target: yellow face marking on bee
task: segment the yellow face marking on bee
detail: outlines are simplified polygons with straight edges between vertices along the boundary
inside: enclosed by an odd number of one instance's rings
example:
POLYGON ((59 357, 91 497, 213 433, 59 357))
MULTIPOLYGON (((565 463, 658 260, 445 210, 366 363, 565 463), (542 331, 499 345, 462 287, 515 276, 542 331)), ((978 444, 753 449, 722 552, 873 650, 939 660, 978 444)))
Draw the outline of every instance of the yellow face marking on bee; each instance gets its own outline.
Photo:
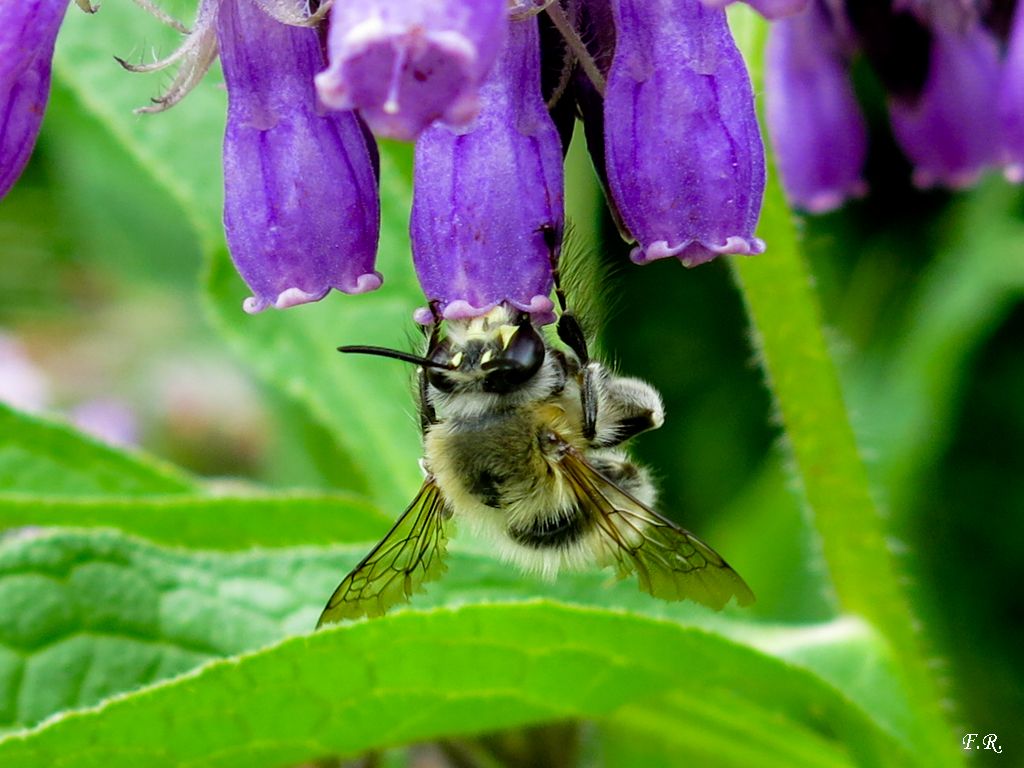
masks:
POLYGON ((464 356, 461 350, 451 357, 450 363, 453 368, 457 368, 461 366, 464 356))
POLYGON ((485 364, 489 362, 493 356, 493 351, 489 349, 485 350, 481 357, 481 365, 485 364))
POLYGON ((504 325, 499 328, 499 336, 501 343, 503 349, 507 349, 513 336, 518 329, 517 326, 504 325))

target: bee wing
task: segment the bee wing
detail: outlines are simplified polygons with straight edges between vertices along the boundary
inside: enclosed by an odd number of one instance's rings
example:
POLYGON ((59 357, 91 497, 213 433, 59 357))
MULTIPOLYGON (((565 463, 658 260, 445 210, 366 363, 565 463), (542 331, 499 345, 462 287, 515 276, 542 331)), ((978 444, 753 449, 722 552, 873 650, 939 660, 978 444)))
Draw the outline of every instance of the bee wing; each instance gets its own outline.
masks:
POLYGON ((615 563, 620 580, 636 572, 642 590, 656 597, 671 601, 691 599, 719 611, 735 595, 740 606, 754 602, 754 594, 743 580, 718 553, 694 535, 645 505, 592 466, 580 452, 570 448, 560 462, 564 474, 577 498, 578 508, 587 512, 606 546, 606 552, 615 563))
POLYGON ((385 537, 371 551, 342 581, 332 595, 318 621, 317 627, 359 617, 382 615, 397 603, 407 601, 424 582, 437 578, 446 569, 443 562, 447 539, 443 524, 448 515, 444 498, 432 478, 428 478, 412 502, 385 537))

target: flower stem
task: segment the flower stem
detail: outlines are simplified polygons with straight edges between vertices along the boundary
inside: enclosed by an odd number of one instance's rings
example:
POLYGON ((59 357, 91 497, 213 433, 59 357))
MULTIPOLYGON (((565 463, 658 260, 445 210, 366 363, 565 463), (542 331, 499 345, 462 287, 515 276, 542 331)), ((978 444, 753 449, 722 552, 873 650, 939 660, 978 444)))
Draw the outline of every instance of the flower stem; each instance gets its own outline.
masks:
POLYGON ((562 36, 583 70, 593 84, 598 93, 603 96, 605 89, 605 78, 558 0, 554 0, 547 5, 545 10, 553 24, 562 36))
MULTIPOLYGON (((797 232, 772 167, 758 234, 769 244, 765 255, 748 259, 732 259, 732 269, 751 321, 754 341, 788 439, 794 469, 809 514, 816 529, 839 609, 844 613, 859 615, 873 624, 888 641, 899 664, 907 697, 917 716, 914 749, 925 766, 962 766, 958 741, 940 704, 943 693, 928 663, 928 656, 887 543, 883 522, 873 500, 844 403, 836 369, 829 354, 819 306, 812 285, 812 277, 800 251, 797 232)), ((735 13, 729 17, 753 78, 755 93, 762 94, 761 60, 767 24, 752 13, 735 13)))

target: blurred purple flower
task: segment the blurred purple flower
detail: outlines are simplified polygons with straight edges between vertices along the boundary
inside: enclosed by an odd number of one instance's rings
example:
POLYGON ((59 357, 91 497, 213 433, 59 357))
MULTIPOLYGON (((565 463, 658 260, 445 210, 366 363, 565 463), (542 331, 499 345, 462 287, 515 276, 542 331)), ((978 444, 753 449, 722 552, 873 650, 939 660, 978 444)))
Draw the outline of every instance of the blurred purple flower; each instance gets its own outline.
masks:
POLYGON ((865 189, 862 172, 867 153, 867 128, 847 72, 847 59, 843 38, 826 6, 817 3, 806 12, 780 21, 771 28, 766 47, 766 122, 790 203, 816 214, 838 208, 847 197, 862 194, 865 189))
POLYGON ((21 410, 32 412, 40 411, 49 406, 51 388, 50 381, 45 372, 34 362, 21 342, 12 334, 0 329, 0 402, 21 410))
POLYGON ((466 129, 458 130, 435 124, 421 135, 416 147, 411 233, 414 262, 427 299, 438 302, 446 318, 482 315, 501 301, 550 320, 551 260, 545 229, 559 238, 563 225, 562 147, 541 93, 540 60, 536 18, 511 22, 507 45, 480 92, 482 107, 477 119, 466 129))
POLYGON ((705 7, 699 0, 613 0, 617 40, 604 100, 605 165, 610 193, 626 227, 639 243, 631 256, 638 264, 675 255, 687 266, 703 263, 722 253, 762 253, 765 244, 754 236, 765 182, 763 149, 754 109, 753 93, 745 65, 729 31, 724 12, 705 7))
POLYGON ((51 64, 56 36, 68 5, 68 0, 4 0, 0 5, 0 198, 4 197, 23 171, 36 142, 49 94, 51 75, 51 64))
POLYGON ((943 185, 958 189, 973 184, 984 169, 998 163, 1000 143, 997 120, 977 118, 990 112, 996 103, 1000 66, 996 41, 977 21, 962 28, 947 30, 939 26, 933 27, 927 80, 917 98, 905 99, 894 95, 890 101, 890 114, 895 138, 914 166, 913 181, 919 187, 943 185))
POLYGON ((774 25, 766 53, 766 82, 769 130, 778 158, 783 185, 791 202, 814 213, 838 207, 846 197, 864 192, 860 179, 866 155, 865 128, 848 75, 849 61, 858 50, 864 53, 887 91, 894 137, 913 165, 913 182, 922 188, 939 184, 956 188, 972 184, 983 170, 1000 162, 1002 143, 999 121, 990 117, 999 101, 1000 57, 997 37, 985 24, 979 4, 962 0, 905 0, 889 3, 867 3, 815 0, 807 10, 774 25))
POLYGON ((255 312, 270 306, 281 308, 321 299, 332 287, 347 293, 361 293, 379 288, 382 278, 373 270, 379 226, 379 205, 371 154, 358 119, 352 112, 320 114, 312 78, 324 63, 316 30, 284 25, 265 14, 252 0, 222 0, 216 29, 230 104, 224 146, 225 203, 224 222, 230 249, 236 266, 256 295, 245 302, 246 311, 255 312))
POLYGON ((86 401, 75 406, 69 413, 70 420, 81 430, 106 443, 117 446, 133 446, 139 443, 139 428, 137 414, 127 402, 116 398, 104 397, 86 401))
MULTIPOLYGON (((755 9, 767 19, 777 19, 797 13, 806 8, 811 0, 742 0, 755 9)), ((721 8, 741 0, 702 0, 705 5, 714 8, 721 8)))
POLYGON ((361 0, 357 2, 335 2, 331 12, 328 45, 330 67, 315 78, 322 103, 334 109, 357 109, 377 135, 413 141, 434 119, 456 126, 466 125, 475 115, 479 107, 477 91, 502 47, 507 27, 508 0, 361 0))
POLYGON ((1003 136, 1004 159, 1007 164, 1005 172, 1007 178, 1016 183, 1024 182, 1024 3, 1018 3, 1014 14, 1006 57, 1001 77, 997 102, 999 109, 998 113, 1003 136))

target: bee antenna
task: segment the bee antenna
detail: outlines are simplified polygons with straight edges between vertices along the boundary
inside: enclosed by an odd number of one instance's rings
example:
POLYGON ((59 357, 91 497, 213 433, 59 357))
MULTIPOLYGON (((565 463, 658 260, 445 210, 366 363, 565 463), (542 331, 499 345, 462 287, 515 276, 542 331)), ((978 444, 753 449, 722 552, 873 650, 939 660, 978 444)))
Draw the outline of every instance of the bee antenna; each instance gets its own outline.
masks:
POLYGON ((431 360, 427 358, 396 350, 381 347, 357 345, 351 346, 341 346, 337 348, 339 352, 372 355, 394 359, 411 363, 424 367, 450 369, 449 365, 431 360))

